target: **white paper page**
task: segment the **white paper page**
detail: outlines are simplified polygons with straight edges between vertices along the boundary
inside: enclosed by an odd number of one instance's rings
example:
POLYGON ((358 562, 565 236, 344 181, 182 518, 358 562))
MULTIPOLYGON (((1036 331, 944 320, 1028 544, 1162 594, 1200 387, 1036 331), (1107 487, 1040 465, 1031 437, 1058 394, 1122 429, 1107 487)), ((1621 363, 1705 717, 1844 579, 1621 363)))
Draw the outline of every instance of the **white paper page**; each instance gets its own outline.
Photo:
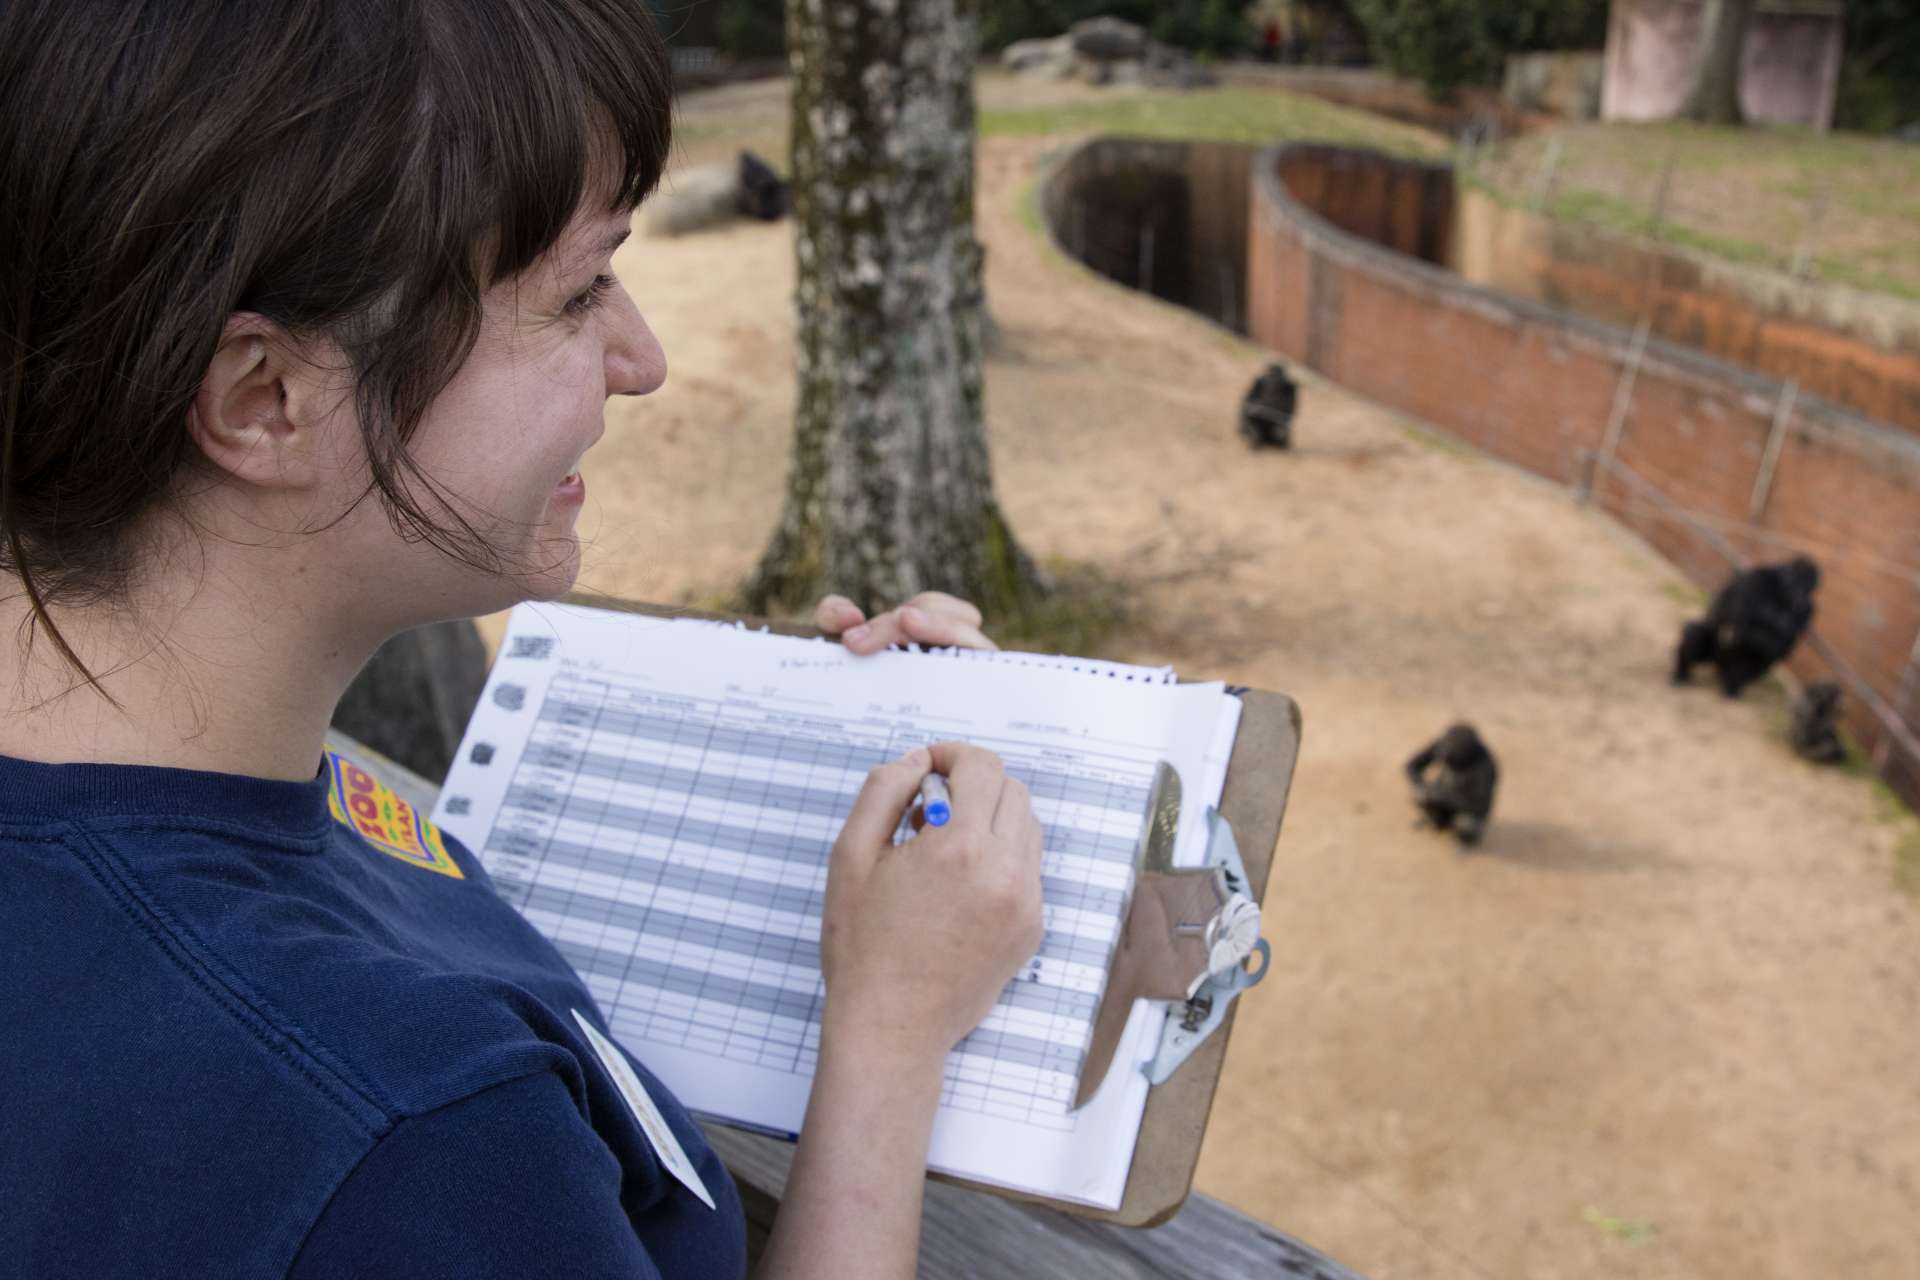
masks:
POLYGON ((1217 684, 1173 685, 1112 673, 1066 673, 1050 662, 1000 664, 902 652, 855 659, 839 646, 704 624, 557 606, 519 608, 433 817, 479 855, 503 895, 549 937, 583 976, 619 1038, 693 1110, 786 1133, 800 1126, 819 1042, 818 926, 829 848, 868 768, 925 741, 958 737, 994 748, 1029 785, 1045 830, 1046 935, 1038 957, 950 1057, 928 1163, 944 1172, 1114 1209, 1120 1202, 1148 1085, 1136 1067, 1158 1038, 1138 1006, 1099 1095, 1078 1113, 1069 1110, 1110 956, 1155 761, 1169 759, 1184 780, 1179 863, 1196 863, 1204 852, 1204 808, 1217 800, 1240 703, 1217 684))

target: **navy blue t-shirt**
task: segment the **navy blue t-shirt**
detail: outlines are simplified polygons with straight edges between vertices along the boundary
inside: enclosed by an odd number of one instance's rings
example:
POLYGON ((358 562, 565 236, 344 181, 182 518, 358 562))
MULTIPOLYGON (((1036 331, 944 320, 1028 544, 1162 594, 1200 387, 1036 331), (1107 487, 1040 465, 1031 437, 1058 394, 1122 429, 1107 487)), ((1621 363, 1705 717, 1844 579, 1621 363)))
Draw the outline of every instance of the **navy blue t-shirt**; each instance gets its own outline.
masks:
POLYGON ((583 984, 551 945, 499 898, 478 861, 366 774, 332 757, 308 784, 148 767, 38 764, 0 757, 0 1276, 65 1277, 739 1277, 745 1270, 744 1220, 732 1181, 684 1110, 643 1066, 634 1068, 718 1205, 710 1210, 670 1175, 573 1015, 579 1009, 605 1035, 606 1023, 583 984))

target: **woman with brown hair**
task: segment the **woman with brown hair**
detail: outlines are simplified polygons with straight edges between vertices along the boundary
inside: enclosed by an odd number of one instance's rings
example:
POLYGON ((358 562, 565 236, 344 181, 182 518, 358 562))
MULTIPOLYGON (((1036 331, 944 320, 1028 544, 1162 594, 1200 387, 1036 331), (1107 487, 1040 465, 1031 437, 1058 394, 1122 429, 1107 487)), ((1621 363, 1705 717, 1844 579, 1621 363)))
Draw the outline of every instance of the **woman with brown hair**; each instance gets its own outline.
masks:
MULTIPOLYGON (((577 573, 581 458, 601 433, 604 398, 658 389, 666 361, 609 260, 668 159, 670 105, 666 54, 640 0, 0 0, 0 955, 0 1269, 38 1276, 726 1276, 744 1270, 743 1222, 730 1181, 682 1107, 606 1036, 604 1017, 560 955, 494 894, 483 868, 452 840, 440 875, 382 855, 330 814, 322 741, 334 701, 379 643, 404 628, 560 595, 577 573)), ((767 1274, 907 1275, 913 1267, 924 1160, 945 1055, 1039 941, 1039 832, 1026 793, 989 752, 948 743, 874 770, 834 846, 820 950, 827 991, 820 1062, 791 1181, 764 1264, 767 1274), (957 819, 895 851, 888 838, 929 770, 948 775, 957 819)), ((932 595, 870 621, 835 597, 817 617, 864 653, 897 639, 986 644, 970 605, 932 595)))

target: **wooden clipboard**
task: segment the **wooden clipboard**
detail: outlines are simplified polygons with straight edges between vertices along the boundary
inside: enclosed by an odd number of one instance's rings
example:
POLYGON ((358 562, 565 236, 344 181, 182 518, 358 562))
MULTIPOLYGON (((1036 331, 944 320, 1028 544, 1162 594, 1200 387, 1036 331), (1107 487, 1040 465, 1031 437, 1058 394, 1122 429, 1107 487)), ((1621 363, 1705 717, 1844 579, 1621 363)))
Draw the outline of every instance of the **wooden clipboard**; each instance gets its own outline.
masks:
MULTIPOLYGON (((1218 1028, 1167 1081, 1150 1089, 1122 1203, 1115 1211, 1026 1194, 933 1171, 928 1178, 1131 1228, 1156 1226, 1175 1216, 1189 1195, 1238 1006, 1237 1000, 1218 1028)), ((1297 760, 1302 726, 1298 704, 1282 693, 1231 687, 1244 704, 1218 810, 1234 830, 1254 900, 1263 902, 1297 760)), ((718 1153, 735 1175, 777 1185, 742 1186, 743 1198, 778 1196, 792 1152, 791 1143, 714 1123, 704 1126, 718 1153)), ((570 594, 563 603, 657 617, 739 621, 786 636, 819 637, 818 628, 718 612, 643 604, 585 593, 570 594)), ((1113 1070, 1133 1069, 1117 1062, 1113 1070)))

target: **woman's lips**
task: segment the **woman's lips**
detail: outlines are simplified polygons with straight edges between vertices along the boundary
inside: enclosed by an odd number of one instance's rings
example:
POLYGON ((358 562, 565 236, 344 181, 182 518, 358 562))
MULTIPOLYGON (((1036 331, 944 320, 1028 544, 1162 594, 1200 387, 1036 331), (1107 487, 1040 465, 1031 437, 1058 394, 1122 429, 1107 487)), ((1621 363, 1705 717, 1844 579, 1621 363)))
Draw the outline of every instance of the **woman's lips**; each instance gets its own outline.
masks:
POLYGON ((579 504, 584 502, 585 490, 584 480, 580 472, 575 471, 562 479, 554 488, 554 500, 563 504, 579 504))

